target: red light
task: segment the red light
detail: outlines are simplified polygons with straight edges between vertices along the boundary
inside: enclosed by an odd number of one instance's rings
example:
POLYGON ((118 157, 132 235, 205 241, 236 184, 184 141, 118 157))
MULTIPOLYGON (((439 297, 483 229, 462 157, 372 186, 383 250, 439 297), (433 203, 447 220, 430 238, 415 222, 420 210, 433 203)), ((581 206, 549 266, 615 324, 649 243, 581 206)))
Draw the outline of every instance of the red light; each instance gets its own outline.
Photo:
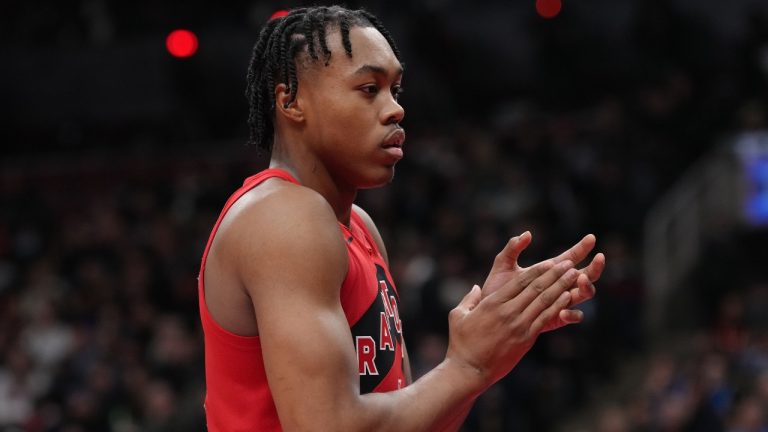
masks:
POLYGON ((556 17, 560 13, 562 6, 561 0, 536 0, 536 9, 538 14, 543 18, 550 19, 556 17))
POLYGON ((171 32, 166 39, 166 46, 170 54, 175 57, 184 58, 189 57, 195 54, 198 48, 198 40, 195 34, 188 30, 178 29, 171 32))
POLYGON ((274 12, 269 19, 270 22, 271 20, 283 17, 289 14, 289 11, 287 10, 278 10, 274 12))

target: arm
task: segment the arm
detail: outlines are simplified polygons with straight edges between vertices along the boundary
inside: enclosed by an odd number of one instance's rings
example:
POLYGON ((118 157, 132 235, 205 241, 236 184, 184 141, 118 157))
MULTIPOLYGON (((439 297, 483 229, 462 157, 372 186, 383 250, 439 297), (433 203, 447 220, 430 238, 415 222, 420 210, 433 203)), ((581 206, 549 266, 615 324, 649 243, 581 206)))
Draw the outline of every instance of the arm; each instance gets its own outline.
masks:
POLYGON ((273 199, 268 198, 262 203, 269 211, 243 211, 232 228, 240 235, 233 237, 235 268, 253 301, 268 380, 283 428, 287 431, 300 430, 342 430, 346 431, 381 430, 429 430, 464 400, 480 390, 481 382, 471 379, 473 373, 448 361, 417 382, 400 391, 383 394, 360 395, 357 359, 351 334, 339 301, 339 290, 347 271, 347 253, 333 212, 321 196, 293 187, 273 199))
MULTIPOLYGON (((445 360, 435 369, 404 389, 387 393, 360 395, 357 361, 350 331, 339 300, 339 288, 346 274, 347 257, 334 214, 322 197, 301 187, 291 187, 261 201, 269 211, 242 211, 233 226, 238 234, 229 246, 236 271, 251 297, 256 315, 267 377, 282 425, 285 431, 313 430, 375 431, 380 430, 423 431, 437 430, 451 420, 452 415, 512 369, 533 344, 544 325, 571 302, 567 288, 574 283, 576 275, 569 260, 557 266, 548 261, 515 272, 493 293, 482 299, 480 289, 475 287, 449 315, 450 341, 445 360)), ((504 249, 500 255, 505 260, 516 260, 524 245, 519 242, 504 249)))

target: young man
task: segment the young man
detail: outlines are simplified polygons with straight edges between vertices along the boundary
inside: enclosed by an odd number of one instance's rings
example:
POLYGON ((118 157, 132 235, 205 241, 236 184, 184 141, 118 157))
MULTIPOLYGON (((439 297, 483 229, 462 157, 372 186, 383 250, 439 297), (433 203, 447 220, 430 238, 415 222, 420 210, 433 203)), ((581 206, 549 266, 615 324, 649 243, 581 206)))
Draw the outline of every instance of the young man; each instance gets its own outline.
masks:
POLYGON ((591 297, 605 261, 600 253, 582 270, 572 268, 590 252, 596 239, 590 235, 562 255, 527 268, 517 266, 517 256, 532 242, 529 232, 513 238, 499 254, 482 289, 476 285, 449 315, 450 341, 444 363, 411 384, 408 360, 398 308, 398 296, 388 269, 386 249, 373 222, 363 210, 353 204, 358 189, 382 186, 393 180, 395 164, 403 157, 404 131, 399 125, 405 112, 398 102, 403 72, 399 54, 388 33, 370 13, 330 6, 296 9, 267 23, 255 45, 248 77, 252 141, 271 153, 270 168, 252 177, 228 200, 205 249, 199 280, 200 307, 205 336, 207 393, 206 408, 209 431, 429 431, 458 429, 476 397, 513 368, 542 332, 581 320, 581 312, 568 308, 591 297))

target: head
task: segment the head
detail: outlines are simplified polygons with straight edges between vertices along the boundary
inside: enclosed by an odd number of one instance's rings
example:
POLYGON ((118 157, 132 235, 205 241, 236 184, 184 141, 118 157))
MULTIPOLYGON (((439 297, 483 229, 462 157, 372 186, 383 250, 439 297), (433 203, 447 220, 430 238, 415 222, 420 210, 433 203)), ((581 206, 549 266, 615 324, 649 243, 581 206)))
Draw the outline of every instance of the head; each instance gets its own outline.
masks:
POLYGON ((373 187, 389 181, 392 177, 394 165, 402 156, 401 148, 405 136, 399 124, 405 113, 397 101, 401 91, 402 67, 399 53, 390 35, 373 15, 363 10, 350 10, 334 6, 293 9, 286 16, 269 21, 262 30, 253 50, 246 93, 250 107, 249 123, 251 143, 263 151, 303 160, 322 165, 333 177, 357 187, 373 187))

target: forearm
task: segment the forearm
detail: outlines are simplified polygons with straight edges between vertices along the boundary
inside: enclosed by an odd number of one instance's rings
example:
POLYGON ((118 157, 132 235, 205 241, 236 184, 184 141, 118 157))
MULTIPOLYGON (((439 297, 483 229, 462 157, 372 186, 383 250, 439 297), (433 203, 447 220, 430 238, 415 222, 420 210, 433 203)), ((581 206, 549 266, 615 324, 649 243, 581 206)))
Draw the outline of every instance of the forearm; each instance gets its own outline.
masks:
POLYGON ((461 405, 461 407, 454 412, 443 424, 438 430, 442 432, 456 432, 460 430, 466 419, 469 413, 475 402, 476 398, 472 398, 461 405))
POLYGON ((400 390, 386 393, 372 393, 360 397, 361 408, 351 413, 349 427, 343 430, 400 431, 411 431, 458 430, 477 396, 485 389, 484 379, 473 369, 462 366, 450 360, 446 360, 434 369, 410 385, 400 390))

